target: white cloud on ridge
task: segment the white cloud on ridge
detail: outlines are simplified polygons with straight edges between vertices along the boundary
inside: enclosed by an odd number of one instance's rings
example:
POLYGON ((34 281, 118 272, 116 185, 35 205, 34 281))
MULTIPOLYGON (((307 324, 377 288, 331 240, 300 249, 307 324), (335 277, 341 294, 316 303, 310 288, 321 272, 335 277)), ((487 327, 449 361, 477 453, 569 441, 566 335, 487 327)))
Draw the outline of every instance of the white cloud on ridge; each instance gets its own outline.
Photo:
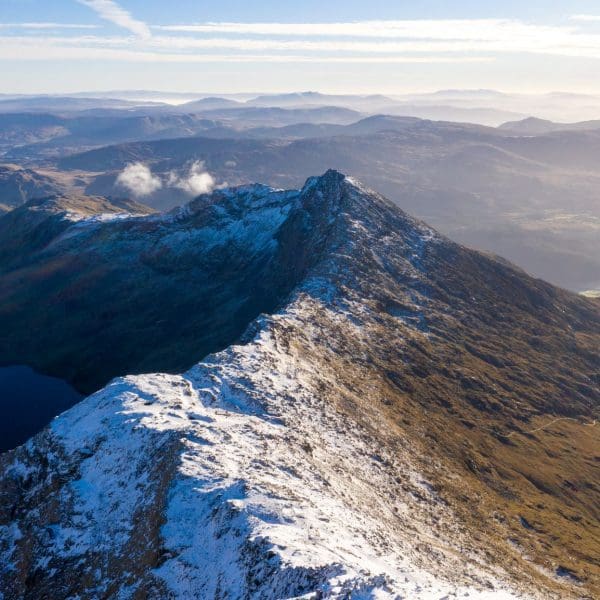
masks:
POLYGON ((133 163, 127 165, 117 178, 116 183, 130 192, 137 198, 147 196, 162 188, 162 183, 159 177, 152 174, 150 168, 141 162, 133 163))
POLYGON ((150 38, 152 34, 148 25, 142 21, 135 19, 128 11, 124 9, 112 0, 76 0, 81 4, 85 5, 93 10, 102 18, 130 31, 140 38, 150 38))

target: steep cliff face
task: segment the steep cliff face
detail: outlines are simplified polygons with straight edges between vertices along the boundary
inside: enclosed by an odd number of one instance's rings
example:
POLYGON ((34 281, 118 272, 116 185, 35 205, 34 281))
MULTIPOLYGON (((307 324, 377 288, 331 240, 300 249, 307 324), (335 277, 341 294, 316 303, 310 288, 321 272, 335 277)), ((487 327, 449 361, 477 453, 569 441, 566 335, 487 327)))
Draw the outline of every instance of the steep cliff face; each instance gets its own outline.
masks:
MULTIPOLYGON (((600 321, 598 305, 531 278, 507 264, 455 245, 359 184, 333 171, 293 193, 254 187, 216 193, 166 217, 127 219, 69 230, 39 254, 38 261, 79 248, 116 261, 140 255, 141 244, 151 246, 154 278, 171 275, 170 293, 175 305, 189 280, 172 277, 182 263, 194 265, 233 247, 249 261, 231 264, 231 278, 266 278, 252 285, 280 284, 271 300, 246 316, 246 329, 237 342, 179 374, 157 373, 119 378, 53 421, 48 428, 23 446, 0 457, 0 586, 5 598, 71 597, 330 598, 569 598, 592 597, 598 592, 598 426, 598 352, 600 321)), ((195 323, 196 313, 178 310, 182 329, 195 323)), ((150 290, 161 289, 150 276, 134 274, 150 290)), ((173 349, 179 330, 156 340, 173 349)), ((227 266, 229 258, 217 263, 209 278, 227 266)), ((146 263, 125 262, 133 272, 146 263)))

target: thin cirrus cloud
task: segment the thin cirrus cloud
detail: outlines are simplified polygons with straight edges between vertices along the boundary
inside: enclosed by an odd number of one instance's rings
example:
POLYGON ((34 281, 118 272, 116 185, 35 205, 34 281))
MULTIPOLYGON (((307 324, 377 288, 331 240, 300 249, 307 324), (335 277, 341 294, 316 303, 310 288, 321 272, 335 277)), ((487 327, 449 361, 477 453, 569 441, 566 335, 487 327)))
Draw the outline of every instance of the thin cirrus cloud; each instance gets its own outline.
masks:
POLYGON ((485 40, 494 39, 501 40, 553 34, 561 30, 565 31, 569 29, 557 26, 544 26, 525 23, 512 19, 415 19, 413 20, 373 20, 353 22, 313 23, 255 23, 211 22, 196 24, 164 25, 152 26, 157 30, 184 33, 209 33, 296 36, 357 37, 427 39, 462 39, 485 40))
POLYGON ((118 26, 128 30, 141 38, 147 38, 151 37, 151 33, 150 29, 146 23, 136 19, 126 10, 112 0, 77 0, 79 3, 88 7, 95 11, 100 17, 118 26))
POLYGON ((251 62, 320 63, 463 63, 489 62, 494 59, 489 57, 437 55, 431 54, 426 56, 404 55, 358 55, 354 54, 336 55, 287 53, 283 54, 250 52, 237 53, 181 52, 176 53, 172 52, 157 51, 149 48, 138 50, 131 48, 109 47, 112 40, 102 40, 103 43, 95 46, 86 37, 86 44, 77 43, 73 45, 57 44, 55 40, 42 40, 34 38, 0 38, 0 60, 35 60, 109 60, 154 63, 189 63, 234 62, 247 63, 251 62))
POLYGON ((89 24, 61 23, 49 22, 24 22, 22 23, 0 23, 0 29, 24 29, 37 30, 60 29, 98 29, 99 25, 89 24))
POLYGON ((400 20, 327 23, 234 23, 230 22, 151 26, 135 18, 112 0, 76 0, 82 4, 94 9, 99 16, 135 34, 135 36, 63 35, 0 36, 0 58, 50 60, 55 58, 80 60, 91 58, 151 62, 255 61, 340 62, 467 62, 489 61, 502 54, 535 54, 600 59, 600 36, 582 22, 600 19, 589 15, 572 15, 566 24, 542 25, 511 19, 442 19, 400 20))
MULTIPOLYGON (((452 19, 438 20, 422 19, 416 20, 370 21, 330 23, 210 23, 157 26, 152 28, 163 33, 178 34, 178 37, 167 37, 172 48, 208 48, 211 44, 215 47, 224 48, 279 50, 362 52, 373 54, 422 52, 487 54, 520 53, 549 54, 576 57, 600 58, 600 36, 581 29, 575 25, 539 25, 512 19, 452 19), (195 38, 190 35, 203 36, 219 34, 231 38, 195 38), (249 40, 240 36, 254 36, 249 40)), ((595 20, 588 15, 585 20, 595 20)))

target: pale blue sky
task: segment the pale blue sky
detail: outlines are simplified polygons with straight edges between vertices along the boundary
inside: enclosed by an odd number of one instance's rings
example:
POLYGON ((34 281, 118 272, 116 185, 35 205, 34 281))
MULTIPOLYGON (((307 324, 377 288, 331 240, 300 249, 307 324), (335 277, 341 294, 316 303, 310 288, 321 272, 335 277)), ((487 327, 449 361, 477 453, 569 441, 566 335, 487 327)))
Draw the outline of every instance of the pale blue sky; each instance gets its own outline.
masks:
POLYGON ((600 93, 600 1, 544 2, 540 0, 491 2, 475 1, 306 0, 297 2, 266 0, 171 0, 0 0, 0 93, 66 92, 117 89, 151 89, 205 93, 259 92, 316 89, 327 92, 402 93, 449 88, 493 88, 511 91, 541 92, 555 90, 600 93))

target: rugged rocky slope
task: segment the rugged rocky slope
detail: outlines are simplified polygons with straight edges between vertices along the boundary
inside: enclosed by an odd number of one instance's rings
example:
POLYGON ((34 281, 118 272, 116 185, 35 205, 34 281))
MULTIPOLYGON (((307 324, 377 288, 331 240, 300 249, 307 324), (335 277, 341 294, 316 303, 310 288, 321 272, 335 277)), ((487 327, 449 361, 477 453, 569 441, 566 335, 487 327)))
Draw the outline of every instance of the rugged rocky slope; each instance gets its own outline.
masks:
MULTIPOLYGON (((111 247, 111 258, 143 256, 136 245, 126 247, 124 239, 146 240, 172 272, 185 256, 191 264, 206 254, 209 231, 212 243, 269 258, 270 269, 255 272, 253 262, 231 264, 234 277, 268 277, 272 267, 297 269, 272 298, 272 313, 252 319, 239 341, 181 374, 159 373, 119 378, 63 415, 25 445, 0 457, 0 585, 5 597, 352 598, 592 598, 600 591, 599 448, 598 438, 600 313, 597 304, 530 278, 506 263, 457 246, 336 171, 309 180, 301 192, 277 192, 258 187, 218 193, 167 217, 146 217, 73 228, 36 256, 37 262, 76 247, 102 258, 102 248, 111 247), (190 244, 167 244, 178 228, 180 237, 203 241, 198 256, 188 256, 190 244)), ((125 263, 131 278, 144 287, 148 303, 160 303, 160 288, 149 274, 140 279, 141 259, 125 263)), ((172 349, 183 328, 163 332, 159 343, 172 349)), ((194 323, 193 305, 178 313, 182 323, 194 323)), ((172 279, 171 297, 175 303, 184 280, 172 279)), ((153 268, 155 279, 167 271, 153 268)))

